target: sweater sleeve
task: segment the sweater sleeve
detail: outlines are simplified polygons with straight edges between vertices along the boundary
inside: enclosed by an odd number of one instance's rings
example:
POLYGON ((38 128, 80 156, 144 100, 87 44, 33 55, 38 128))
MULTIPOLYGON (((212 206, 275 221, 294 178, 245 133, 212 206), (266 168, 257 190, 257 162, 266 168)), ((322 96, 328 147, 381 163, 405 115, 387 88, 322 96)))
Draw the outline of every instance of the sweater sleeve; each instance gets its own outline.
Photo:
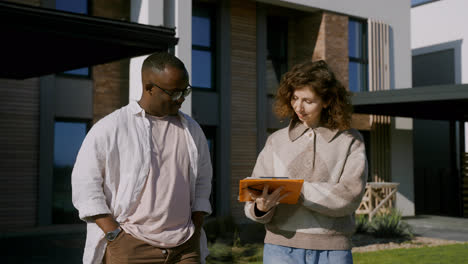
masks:
POLYGON ((358 207, 361 201, 364 191, 367 178, 367 161, 365 151, 365 147, 361 135, 355 135, 353 141, 350 146, 340 179, 337 183, 319 182, 304 182, 301 197, 304 206, 312 210, 331 217, 340 217, 352 214, 358 207))
MULTIPOLYGON (((252 173, 251 178, 258 178, 264 176, 274 176, 273 165, 273 157, 271 137, 269 137, 263 149, 260 153, 257 159, 254 169, 252 173)), ((252 201, 245 203, 244 209, 245 215, 250 219, 257 222, 262 223, 266 223, 270 222, 274 214, 274 208, 268 212, 264 215, 259 217, 255 215, 255 203, 252 201)))

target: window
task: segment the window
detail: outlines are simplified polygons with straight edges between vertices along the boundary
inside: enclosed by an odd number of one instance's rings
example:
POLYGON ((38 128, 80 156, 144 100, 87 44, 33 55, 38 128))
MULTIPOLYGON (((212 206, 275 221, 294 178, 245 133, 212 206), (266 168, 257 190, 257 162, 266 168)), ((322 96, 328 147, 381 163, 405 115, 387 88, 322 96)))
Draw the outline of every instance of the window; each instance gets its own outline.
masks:
POLYGON ((216 13, 215 6, 207 5, 194 5, 193 7, 192 26, 192 85, 194 88, 209 89, 215 89, 215 54, 216 54, 214 30, 215 28, 215 15, 216 13))
POLYGON ((440 1, 438 0, 411 0, 411 7, 414 7, 426 4, 437 1, 440 1))
POLYGON ((367 24, 363 21, 355 20, 350 18, 348 25, 348 38, 349 60, 349 90, 353 92, 368 91, 368 62, 367 35, 367 24))
MULTIPOLYGON (((88 14, 88 0, 55 0, 55 6, 57 10, 65 11, 70 12, 81 14, 88 14)), ((89 67, 83 67, 85 68, 81 68, 63 72, 63 74, 70 75, 88 77, 90 76, 90 72, 89 67)))
POLYGON ((275 95, 282 75, 288 71, 287 66, 288 59, 287 55, 288 47, 287 45, 288 41, 288 17, 267 16, 267 21, 267 91, 268 95, 273 96, 275 95))
POLYGON ((64 224, 79 223, 81 222, 78 216, 78 211, 73 207, 71 196, 71 174, 76 158, 78 152, 85 137, 88 127, 88 122, 70 121, 56 121, 54 127, 54 155, 53 178, 53 205, 52 220, 53 224, 64 224))

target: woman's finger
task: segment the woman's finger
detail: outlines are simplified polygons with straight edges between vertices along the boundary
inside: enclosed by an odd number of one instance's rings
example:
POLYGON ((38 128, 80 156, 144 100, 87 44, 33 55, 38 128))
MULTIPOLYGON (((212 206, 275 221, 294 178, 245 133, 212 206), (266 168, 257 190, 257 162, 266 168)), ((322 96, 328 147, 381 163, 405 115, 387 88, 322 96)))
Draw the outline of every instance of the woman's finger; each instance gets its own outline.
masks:
POLYGON ((250 191, 248 191, 250 195, 250 197, 254 200, 255 200, 259 197, 257 195, 250 191))
POLYGON ((275 193, 279 194, 284 188, 284 186, 281 186, 275 190, 272 194, 277 194, 275 193))
POLYGON ((269 196, 274 197, 276 198, 279 197, 281 192, 284 188, 285 187, 281 186, 278 188, 269 196))
POLYGON ((263 193, 262 191, 262 196, 265 197, 268 195, 268 191, 269 187, 267 183, 265 186, 264 184, 263 193))

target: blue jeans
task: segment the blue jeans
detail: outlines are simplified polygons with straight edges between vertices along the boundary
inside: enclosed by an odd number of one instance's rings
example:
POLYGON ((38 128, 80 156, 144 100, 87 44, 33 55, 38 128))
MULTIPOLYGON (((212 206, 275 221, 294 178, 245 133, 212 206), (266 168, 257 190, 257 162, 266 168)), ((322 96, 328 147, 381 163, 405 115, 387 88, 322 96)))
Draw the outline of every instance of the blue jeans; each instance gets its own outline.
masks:
POLYGON ((352 254, 350 250, 313 250, 296 248, 288 247, 277 245, 269 244, 265 244, 264 248, 263 259, 263 264, 352 264, 353 262, 352 254))

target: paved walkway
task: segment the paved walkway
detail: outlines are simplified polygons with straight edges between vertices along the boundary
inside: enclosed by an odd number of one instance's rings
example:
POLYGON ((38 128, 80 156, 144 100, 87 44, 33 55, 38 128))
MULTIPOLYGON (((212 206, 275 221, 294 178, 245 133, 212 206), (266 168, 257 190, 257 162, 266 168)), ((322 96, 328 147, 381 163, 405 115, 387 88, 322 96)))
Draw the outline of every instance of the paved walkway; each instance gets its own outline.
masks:
POLYGON ((414 217, 404 217, 404 221, 411 225, 415 234, 419 236, 429 237, 436 238, 460 241, 464 241, 468 242, 468 218, 460 218, 440 216, 424 215, 419 215, 414 217))

